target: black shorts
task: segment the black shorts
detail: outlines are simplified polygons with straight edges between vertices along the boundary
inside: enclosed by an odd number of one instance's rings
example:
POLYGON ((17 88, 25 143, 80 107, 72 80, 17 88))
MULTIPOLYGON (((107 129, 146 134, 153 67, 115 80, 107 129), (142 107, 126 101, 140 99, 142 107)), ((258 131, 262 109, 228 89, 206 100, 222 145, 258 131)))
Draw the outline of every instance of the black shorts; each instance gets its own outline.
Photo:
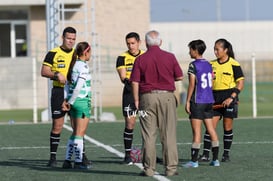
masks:
MULTIPOLYGON (((222 108, 216 109, 214 111, 214 116, 218 116, 226 118, 237 118, 238 116, 238 100, 239 102, 238 96, 237 96, 230 105, 230 106, 226 108, 222 108)), ((215 104, 222 104, 222 102, 226 99, 230 97, 233 91, 233 89, 228 89, 230 90, 216 91, 213 92, 215 101, 214 105, 215 104)))
POLYGON ((190 107, 190 108, 191 113, 189 117, 191 119, 198 119, 202 120, 207 119, 211 119, 213 116, 213 112, 212 105, 213 105, 212 103, 206 104, 195 103, 191 102, 190 107))
POLYGON ((123 116, 125 117, 134 116, 136 113, 136 109, 133 96, 132 89, 128 89, 128 87, 124 87, 123 91, 122 100, 122 108, 123 116))
POLYGON ((58 87, 53 87, 51 93, 51 107, 52 119, 57 119, 65 116, 66 112, 67 111, 62 111, 62 104, 64 100, 64 88, 58 87))
POLYGON ((228 107, 227 108, 223 108, 215 109, 213 114, 215 115, 213 116, 218 116, 226 118, 237 118, 238 116, 238 104, 233 104, 228 107))

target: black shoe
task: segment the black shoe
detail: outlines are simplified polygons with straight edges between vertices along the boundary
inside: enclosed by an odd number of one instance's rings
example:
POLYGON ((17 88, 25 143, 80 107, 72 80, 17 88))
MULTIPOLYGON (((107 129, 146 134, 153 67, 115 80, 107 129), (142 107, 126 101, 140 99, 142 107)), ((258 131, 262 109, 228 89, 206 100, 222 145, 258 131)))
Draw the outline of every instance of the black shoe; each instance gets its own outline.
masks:
POLYGON ((130 156, 126 156, 124 159, 124 163, 127 165, 133 165, 133 162, 130 156))
POLYGON ((71 169, 72 167, 71 161, 67 160, 65 160, 63 164, 62 168, 67 169, 71 169))
POLYGON ((209 162, 210 160, 209 156, 205 155, 200 155, 198 159, 199 162, 209 162))
POLYGON ((56 159, 50 159, 47 165, 47 167, 56 168, 57 167, 57 163, 56 159))
POLYGON ((83 164, 87 165, 91 167, 92 165, 92 161, 89 160, 85 154, 83 154, 83 160, 82 158, 83 164))
POLYGON ((157 157, 156 158, 156 163, 163 163, 163 160, 161 158, 157 157))
POLYGON ((229 155, 223 155, 222 158, 221 162, 230 162, 230 160, 229 155))
POLYGON ((76 169, 87 170, 91 168, 91 166, 89 165, 87 165, 82 162, 75 162, 74 165, 74 169, 76 169))

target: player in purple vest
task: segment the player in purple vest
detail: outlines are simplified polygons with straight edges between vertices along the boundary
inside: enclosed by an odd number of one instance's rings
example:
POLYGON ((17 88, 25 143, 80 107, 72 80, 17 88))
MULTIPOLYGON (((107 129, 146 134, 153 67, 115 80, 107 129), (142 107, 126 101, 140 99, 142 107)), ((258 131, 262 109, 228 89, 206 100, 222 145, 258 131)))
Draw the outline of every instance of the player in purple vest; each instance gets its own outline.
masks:
POLYGON ((191 160, 181 166, 188 168, 195 168, 199 166, 198 161, 198 153, 200 149, 201 143, 202 122, 204 122, 206 128, 211 136, 212 140, 212 148, 213 158, 209 165, 214 166, 221 166, 218 160, 219 144, 218 136, 212 123, 213 111, 212 104, 213 106, 214 101, 212 89, 212 83, 213 73, 211 64, 207 60, 202 57, 203 54, 206 49, 205 43, 201 40, 195 40, 188 43, 190 57, 196 59, 189 64, 188 73, 189 83, 185 108, 185 110, 189 115, 190 120, 192 129, 193 137, 191 151, 191 160))

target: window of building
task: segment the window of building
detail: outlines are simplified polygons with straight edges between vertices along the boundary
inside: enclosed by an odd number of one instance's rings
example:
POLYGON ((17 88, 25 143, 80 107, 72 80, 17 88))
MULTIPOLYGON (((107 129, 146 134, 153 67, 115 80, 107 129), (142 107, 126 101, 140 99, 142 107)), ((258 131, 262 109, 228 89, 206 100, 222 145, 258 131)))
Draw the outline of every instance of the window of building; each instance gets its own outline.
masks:
POLYGON ((27 36, 28 14, 27 10, 9 10, 11 11, 4 10, 0 10, 0 30, 1 34, 0 39, 0 57, 11 57, 22 56, 26 56, 28 55, 27 48, 28 43, 27 42, 27 36))

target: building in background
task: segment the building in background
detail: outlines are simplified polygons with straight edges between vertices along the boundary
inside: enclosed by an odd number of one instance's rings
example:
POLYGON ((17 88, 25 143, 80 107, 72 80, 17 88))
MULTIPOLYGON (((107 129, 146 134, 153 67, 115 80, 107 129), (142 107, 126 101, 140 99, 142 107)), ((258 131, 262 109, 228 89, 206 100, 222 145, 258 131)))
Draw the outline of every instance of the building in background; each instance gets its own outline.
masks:
MULTIPOLYGON (((8 1, 0 0, 0 29, 1 33, 0 40, 0 81, 1 85, 6 85, 5 89, 1 90, 0 99, 1 104, 0 109, 28 109, 33 107, 33 87, 37 89, 37 104, 39 108, 43 108, 47 107, 48 101, 48 94, 47 79, 40 77, 40 70, 41 64, 47 51, 47 46, 46 7, 45 0, 24 0, 8 1), (34 86, 33 79, 35 79, 36 85, 34 86), (33 71, 36 71, 35 76, 33 76, 33 71), (33 65, 33 57, 36 61, 33 65)), ((86 40, 82 33, 86 31, 82 27, 87 24, 93 30, 87 30, 91 33, 87 40, 92 42, 92 38, 96 37, 96 55, 99 56, 100 64, 99 68, 101 72, 100 83, 102 88, 101 90, 103 106, 115 106, 120 105, 121 101, 120 99, 122 90, 122 86, 116 72, 115 66, 116 58, 121 52, 127 49, 124 38, 127 33, 131 31, 137 31, 143 38, 145 33, 149 29, 150 17, 150 3, 146 0, 139 0, 138 2, 119 0, 112 1, 106 0, 55 0, 60 2, 64 2, 64 8, 67 13, 65 18, 66 22, 57 22, 65 26, 71 25, 78 29, 77 42, 86 40), (83 12, 87 12, 87 17, 83 16, 83 12)), ((59 40, 61 44, 61 36, 59 40)))
MULTIPOLYGON (((116 57, 123 51, 127 49, 124 37, 130 31, 138 31, 143 41, 145 32, 151 29, 156 29, 161 33, 163 41, 162 48, 175 53, 184 71, 190 60, 187 44, 193 39, 204 39, 208 47, 205 53, 206 58, 210 59, 214 58, 213 51, 214 41, 218 38, 227 38, 233 45, 237 57, 245 71, 247 80, 251 80, 252 75, 250 61, 253 54, 257 61, 264 61, 257 64, 257 80, 272 81, 272 72, 273 68, 271 54, 273 54, 273 21, 262 16, 266 13, 256 13, 260 16, 254 19, 253 14, 256 10, 257 4, 252 4, 261 1, 255 0, 200 0, 196 5, 197 1, 179 0, 139 0, 137 3, 133 1, 116 0, 112 1, 106 0, 55 0, 60 2, 64 2, 67 13, 65 17, 67 21, 61 22, 62 26, 73 25, 78 31, 77 42, 86 40, 82 33, 87 31, 83 28, 87 23, 89 30, 88 42, 96 39, 95 49, 96 58, 101 64, 95 67, 99 70, 101 76, 97 79, 101 87, 99 91, 102 96, 102 106, 120 106, 122 87, 115 68, 116 57), (234 11, 237 9, 241 10, 240 19, 235 19, 237 15, 229 19, 224 16, 230 12, 227 5, 231 5, 234 11), (177 8, 172 7, 178 7, 179 12, 185 16, 187 20, 170 21, 167 17, 174 15, 177 8), (196 17, 199 12, 203 17, 212 19, 202 21, 196 17), (243 6, 244 2, 249 2, 249 10, 243 6), (201 13, 213 11, 214 16, 201 13), (220 12, 216 2, 222 2, 220 12), (155 22, 153 16, 156 12, 158 18, 155 22), (164 21, 158 21, 160 17, 166 17, 164 21), (158 7, 162 5, 163 9, 158 7)), ((44 0, 17 0, 8 1, 0 0, 0 84, 5 85, 1 90, 0 99, 1 103, 0 110, 7 109, 30 109, 35 103, 40 108, 46 108, 48 104, 48 81, 40 76, 40 68, 47 49, 46 5, 44 0), (34 88, 37 93, 37 103, 33 102, 34 88)), ((267 13, 266 8, 271 7, 265 4, 272 0, 263 0, 261 4, 267 13)), ((186 86, 177 85, 178 91, 182 93, 186 86)), ((145 50, 144 42, 141 48, 145 50)))

